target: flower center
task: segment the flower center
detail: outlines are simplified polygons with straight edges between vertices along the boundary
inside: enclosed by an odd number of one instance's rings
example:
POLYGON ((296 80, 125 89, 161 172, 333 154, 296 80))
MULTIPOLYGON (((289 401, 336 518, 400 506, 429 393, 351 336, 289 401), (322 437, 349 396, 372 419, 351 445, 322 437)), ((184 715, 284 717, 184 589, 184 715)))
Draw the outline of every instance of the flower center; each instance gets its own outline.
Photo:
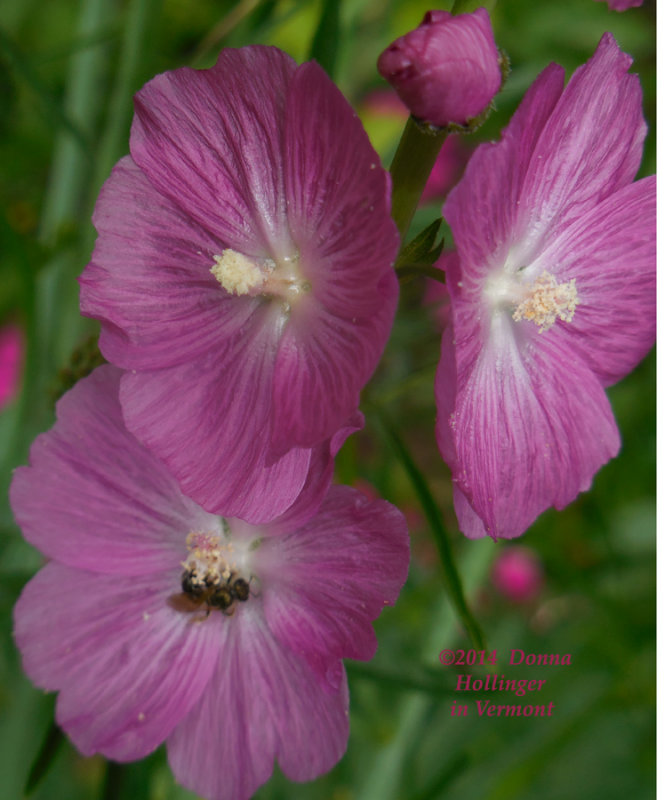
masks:
POLYGON ((298 265, 298 256, 282 258, 279 263, 267 258, 261 264, 232 249, 224 249, 220 255, 214 255, 214 263, 210 271, 229 294, 255 296, 259 294, 268 297, 277 297, 285 303, 288 311, 293 301, 311 290, 311 284, 302 277, 298 265))
POLYGON ((494 309, 511 309, 513 321, 530 321, 537 325, 541 334, 553 326, 557 319, 567 322, 572 321, 576 309, 579 304, 575 278, 560 284, 553 275, 545 271, 532 283, 521 282, 518 277, 522 271, 512 274, 503 270, 489 278, 486 285, 485 294, 494 309))
MULTIPOLYGON (((169 597, 169 604, 172 608, 186 613, 205 609, 205 619, 214 608, 220 610, 227 616, 231 616, 235 611, 237 602, 246 602, 252 593, 250 586, 254 576, 244 576, 241 566, 247 563, 247 554, 242 550, 236 553, 233 542, 215 533, 203 532, 189 532, 186 541, 188 557, 182 564, 184 570, 181 576, 181 593, 169 597)), ((257 543, 253 541, 248 550, 256 549, 257 543)))
POLYGON ((526 288, 528 292, 525 298, 517 307, 512 316, 515 321, 528 320, 539 326, 539 333, 549 330, 554 324, 558 318, 566 322, 571 322, 574 316, 575 310, 579 302, 574 278, 560 285, 554 276, 545 270, 535 282, 526 288))

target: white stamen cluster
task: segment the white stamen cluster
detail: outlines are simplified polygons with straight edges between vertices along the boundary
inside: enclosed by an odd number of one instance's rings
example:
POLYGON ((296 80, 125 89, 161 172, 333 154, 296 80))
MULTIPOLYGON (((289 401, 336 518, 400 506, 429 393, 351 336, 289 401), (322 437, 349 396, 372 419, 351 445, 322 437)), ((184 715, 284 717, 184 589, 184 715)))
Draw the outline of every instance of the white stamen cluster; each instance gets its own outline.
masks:
POLYGON ((221 255, 214 255, 215 264, 211 267, 210 271, 226 291, 232 294, 240 295, 249 294, 251 290, 261 287, 265 281, 265 276, 263 272, 254 262, 244 255, 231 249, 224 249, 221 255))
POLYGON ((278 298, 282 301, 285 311, 289 311, 292 303, 311 290, 311 284, 304 279, 299 269, 299 256, 283 257, 276 262, 266 258, 261 266, 243 254, 230 249, 224 249, 221 255, 214 255, 215 262, 210 271, 226 291, 234 295, 258 294, 278 298))
POLYGON ((517 307, 513 314, 514 321, 527 320, 539 326, 539 333, 543 333, 551 328, 558 318, 566 322, 572 321, 574 313, 579 301, 574 279, 560 285, 554 276, 545 270, 532 285, 525 287, 528 295, 517 307))
POLYGON ((181 564, 189 573, 192 584, 203 587, 218 585, 229 580, 230 576, 235 569, 235 564, 233 560, 233 544, 229 542, 222 542, 218 535, 212 533, 196 532, 190 532, 185 540, 189 554, 186 561, 181 564))

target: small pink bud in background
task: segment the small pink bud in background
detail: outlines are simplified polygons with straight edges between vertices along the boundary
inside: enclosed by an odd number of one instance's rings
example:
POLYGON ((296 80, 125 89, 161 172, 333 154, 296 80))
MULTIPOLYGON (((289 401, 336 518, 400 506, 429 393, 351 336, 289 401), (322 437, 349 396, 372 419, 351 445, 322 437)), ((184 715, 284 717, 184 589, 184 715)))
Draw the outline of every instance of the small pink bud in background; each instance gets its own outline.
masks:
POLYGON ((534 551, 526 547, 512 546, 503 549, 494 563, 492 574, 493 583, 498 592, 514 603, 526 603, 536 598, 542 590, 544 580, 542 566, 539 558, 534 551))
MULTIPOLYGON (((631 8, 642 6, 643 0, 607 0, 608 5, 610 9, 621 12, 631 8)), ((604 0, 596 0, 601 2, 604 0)))
POLYGON ((452 123, 464 125, 486 108, 500 88, 502 79, 499 54, 494 40, 489 14, 485 8, 480 8, 470 14, 451 15, 448 11, 429 11, 419 27, 396 40, 378 58, 378 71, 390 83, 414 116, 433 125, 444 127, 452 123))
POLYGON ((16 325, 11 324, 0 327, 0 409, 7 405, 14 397, 17 391, 19 381, 22 357, 23 343, 21 331, 16 325))

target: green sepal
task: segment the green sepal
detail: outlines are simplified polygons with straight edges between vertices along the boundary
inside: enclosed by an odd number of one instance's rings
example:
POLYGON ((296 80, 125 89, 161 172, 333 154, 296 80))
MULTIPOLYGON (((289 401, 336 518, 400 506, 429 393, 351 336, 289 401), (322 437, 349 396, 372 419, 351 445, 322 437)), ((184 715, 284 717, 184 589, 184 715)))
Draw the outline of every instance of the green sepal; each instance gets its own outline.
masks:
POLYGON ((398 276, 402 279, 408 276, 423 274, 445 283, 445 273, 433 266, 443 252, 444 242, 443 236, 437 243, 438 234, 443 220, 439 218, 426 227, 423 231, 402 248, 398 256, 395 266, 398 276))

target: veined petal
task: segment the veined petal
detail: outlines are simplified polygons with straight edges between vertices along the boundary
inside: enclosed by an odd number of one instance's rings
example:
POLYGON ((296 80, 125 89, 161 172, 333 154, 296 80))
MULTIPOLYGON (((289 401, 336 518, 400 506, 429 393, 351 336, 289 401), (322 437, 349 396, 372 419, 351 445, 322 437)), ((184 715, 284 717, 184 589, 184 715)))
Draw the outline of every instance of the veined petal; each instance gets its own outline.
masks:
POLYGON ((127 369, 163 368, 190 362, 235 334, 256 310, 259 300, 249 297, 236 297, 224 292, 210 270, 224 246, 178 208, 175 203, 155 189, 129 156, 118 163, 101 191, 93 219, 99 234, 91 262, 80 278, 82 313, 102 320, 100 348, 108 360, 127 369))
POLYGON ((523 183, 538 139, 563 90, 564 69, 552 63, 538 77, 529 89, 502 136, 501 141, 483 144, 476 148, 466 168, 463 179, 451 191, 443 209, 444 216, 452 228, 457 250, 465 266, 465 281, 482 281, 489 271, 504 263, 515 237, 515 229, 523 183))
POLYGON ((275 370, 273 425, 273 445, 279 453, 294 445, 308 446, 330 435, 358 405, 360 391, 375 369, 390 332, 398 296, 398 284, 392 266, 399 244, 398 233, 389 213, 390 182, 352 108, 316 63, 298 66, 290 88, 286 116, 284 164, 289 226, 297 249, 299 268, 311 287, 311 293, 294 306, 281 342, 275 370))
POLYGON ((294 445, 308 446, 332 435, 340 425, 340 420, 352 414, 359 404, 359 394, 375 368, 388 335, 394 314, 394 284, 397 278, 393 275, 387 277, 373 292, 374 297, 385 302, 373 315, 347 319, 341 318, 314 304, 302 308, 292 317, 281 338, 274 371, 272 445, 277 453, 285 452, 294 445))
POLYGON ((69 565, 98 572, 134 575, 176 567, 181 559, 184 540, 189 531, 215 529, 218 522, 181 493, 177 483, 160 462, 129 434, 123 423, 118 398, 121 371, 105 364, 80 382, 60 400, 57 406, 57 422, 52 430, 38 437, 30 450, 30 466, 16 469, 10 492, 12 509, 26 539, 47 556, 69 565))
POLYGON ((314 675, 304 662, 272 636, 261 614, 242 607, 236 614, 242 616, 242 624, 228 626, 229 632, 222 656, 205 694, 168 739, 169 761, 177 780, 191 790, 211 800, 246 800, 271 775, 275 758, 286 776, 295 781, 310 780, 331 768, 344 753, 348 736, 348 695, 345 678, 336 692, 323 692, 314 675))
POLYGON ((213 69, 197 71, 184 68, 158 75, 137 93, 130 142, 131 155, 159 192, 170 198, 190 216, 227 246, 248 256, 291 255, 282 174, 283 134, 281 128, 289 82, 297 65, 283 52, 271 47, 254 46, 249 48, 223 50, 213 69))
POLYGON ((123 375, 120 397, 127 428, 165 463, 179 481, 183 491, 211 512, 227 516, 237 516, 252 522, 264 522, 281 514, 293 503, 305 482, 311 459, 311 449, 295 448, 276 460, 272 454, 265 431, 270 424, 271 390, 274 355, 282 323, 279 310, 269 304, 259 308, 233 342, 223 349, 210 351, 193 363, 162 370, 123 375))
POLYGON ((98 752, 114 760, 125 761, 143 758, 161 743, 202 695, 218 661, 222 642, 221 625, 193 623, 191 616, 177 613, 167 605, 167 598, 179 584, 179 570, 140 577, 100 575, 50 562, 26 586, 15 608, 15 637, 22 654, 24 670, 36 684, 48 690, 60 690, 56 713, 57 721, 85 756, 98 752))
POLYGON ((612 35, 606 32, 602 37, 594 56, 574 73, 542 131, 531 158, 521 194, 515 233, 520 244, 514 259, 526 264, 572 222, 593 209, 608 196, 633 181, 641 160, 646 127, 641 108, 642 94, 638 76, 626 73, 633 60, 620 50, 612 35))
POLYGON ((561 234, 530 268, 535 272, 544 269, 557 276, 560 282, 575 278, 579 304, 571 322, 556 325, 556 335, 562 337, 579 352, 604 386, 614 383, 630 372, 648 352, 655 342, 656 326, 656 177, 651 176, 622 188, 564 230, 561 234))
POLYGON ((405 518, 395 507, 382 500, 372 501, 349 487, 335 486, 330 491, 317 515, 291 534, 267 539, 257 553, 262 578, 265 613, 270 629, 281 642, 306 659, 324 686, 331 684, 337 690, 341 675, 336 669, 342 657, 368 660, 374 655, 376 644, 372 623, 384 607, 394 603, 407 577, 409 544, 405 518))
MULTIPOLYGON (((619 451, 620 441, 610 406, 599 380, 570 347, 556 337, 516 330, 509 315, 497 315, 493 318, 491 335, 478 355, 468 342, 474 335, 474 306, 457 310, 455 327, 457 376, 455 412, 449 416, 439 415, 436 436, 448 450, 454 445, 453 479, 475 512, 483 521, 486 533, 494 538, 511 538, 521 534, 542 511, 551 506, 562 508, 590 486, 594 473, 619 451)), ((449 372, 444 366, 437 375, 437 394, 449 372)), ((450 364, 450 353, 443 353, 441 364, 450 364)), ((476 526, 467 533, 479 535, 476 526)), ((442 346, 451 347, 449 339, 442 346)))
MULTIPOLYGON (((390 215, 390 181, 353 110, 319 65, 313 62, 299 66, 293 78, 286 114, 284 147, 285 189, 288 199, 288 216, 289 226, 299 250, 304 275, 312 281, 312 290, 317 299, 333 310, 349 317, 379 307, 380 303, 372 295, 372 290, 390 270, 399 246, 399 235, 390 215), (339 292, 344 296, 337 308, 333 304, 339 292)), ((397 292, 395 284, 393 303, 397 292)))
POLYGON ((317 512, 330 487, 334 472, 334 459, 348 437, 364 427, 365 419, 361 412, 355 411, 343 426, 329 439, 312 449, 309 471, 305 483, 296 500, 284 513, 272 521, 266 531, 270 535, 292 531, 299 527, 317 512))

